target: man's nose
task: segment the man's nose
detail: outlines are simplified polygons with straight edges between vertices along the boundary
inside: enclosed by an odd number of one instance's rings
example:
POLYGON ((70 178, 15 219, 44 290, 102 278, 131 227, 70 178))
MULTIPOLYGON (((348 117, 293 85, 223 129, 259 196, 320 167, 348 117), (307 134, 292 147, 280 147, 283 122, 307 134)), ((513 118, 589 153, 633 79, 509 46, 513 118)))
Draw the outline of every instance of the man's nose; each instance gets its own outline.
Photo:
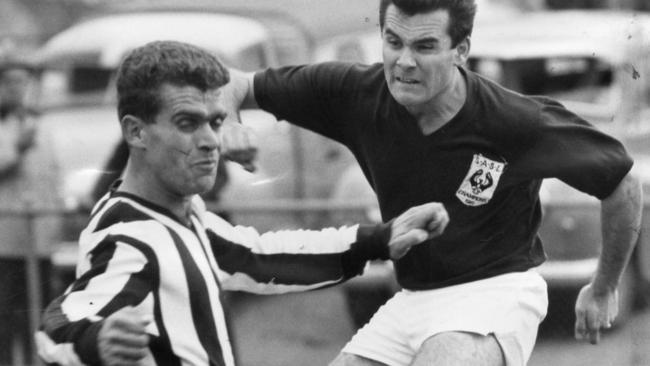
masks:
POLYGON ((414 56, 412 52, 409 47, 404 47, 401 51, 397 60, 397 64, 399 67, 406 68, 411 68, 416 66, 416 62, 414 56))
POLYGON ((213 129, 209 123, 204 123, 202 127, 197 130, 197 136, 196 136, 198 148, 204 151, 213 151, 218 149, 220 145, 220 140, 218 134, 218 132, 213 129))

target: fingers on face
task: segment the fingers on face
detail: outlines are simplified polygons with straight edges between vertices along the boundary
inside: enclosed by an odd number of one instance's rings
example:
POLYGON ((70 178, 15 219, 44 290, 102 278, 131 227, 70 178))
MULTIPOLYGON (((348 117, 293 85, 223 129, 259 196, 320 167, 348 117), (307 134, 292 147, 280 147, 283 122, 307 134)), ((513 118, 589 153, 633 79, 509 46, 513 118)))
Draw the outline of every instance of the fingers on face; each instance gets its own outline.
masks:
POLYGON ((251 128, 238 124, 239 125, 231 124, 227 124, 222 127, 220 135, 220 141, 222 148, 226 153, 230 153, 234 151, 240 151, 253 152, 257 151, 258 141, 255 133, 251 128))
POLYGON ((222 155, 225 158, 240 164, 249 172, 254 172, 255 168, 254 161, 257 155, 257 142, 254 134, 251 132, 247 133, 230 134, 224 133, 222 134, 220 143, 222 155))

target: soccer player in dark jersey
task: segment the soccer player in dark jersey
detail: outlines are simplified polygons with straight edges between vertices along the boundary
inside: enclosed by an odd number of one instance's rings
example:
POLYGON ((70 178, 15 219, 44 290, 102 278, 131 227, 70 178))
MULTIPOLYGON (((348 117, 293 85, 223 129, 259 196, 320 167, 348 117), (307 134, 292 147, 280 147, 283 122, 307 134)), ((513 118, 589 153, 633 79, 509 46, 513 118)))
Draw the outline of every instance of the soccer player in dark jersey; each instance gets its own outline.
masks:
MULTIPOLYGON (((340 142, 352 151, 377 195, 383 219, 388 221, 406 207, 429 201, 443 202, 451 218, 444 234, 431 240, 432 245, 418 246, 395 262, 397 280, 403 289, 390 299, 345 347, 333 365, 524 365, 531 355, 539 324, 547 312, 546 282, 533 269, 546 259, 537 232, 541 219, 539 188, 543 178, 555 177, 602 200, 603 246, 594 279, 581 290, 576 305, 576 336, 597 343, 601 328, 609 327, 617 313, 617 286, 639 233, 642 201, 639 180, 630 172, 633 162, 620 142, 603 133, 555 101, 544 97, 528 97, 512 92, 464 68, 470 49, 470 39, 476 7, 474 0, 380 0, 380 24, 383 43, 383 63, 365 65, 335 62, 264 70, 253 74, 235 73, 224 94, 231 117, 242 104, 257 105, 276 116, 340 142)), ((236 158, 249 165, 253 163, 255 149, 246 142, 246 130, 227 119, 224 129, 230 137, 224 137, 224 153, 237 152, 236 158)))
POLYGON ((195 365, 234 366, 234 361, 220 296, 221 290, 240 290, 263 294, 307 290, 336 284, 361 273, 368 260, 402 256, 414 245, 443 232, 448 220, 444 207, 438 203, 430 203, 407 210, 389 224, 332 228, 317 231, 303 230, 270 232, 260 235, 252 228, 234 227, 205 208, 199 194, 214 186, 219 156, 219 134, 225 111, 221 104, 221 87, 229 81, 229 73, 214 56, 200 48, 177 42, 161 41, 148 44, 133 50, 121 64, 117 77, 118 111, 123 135, 130 152, 124 175, 94 207, 88 224, 81 234, 76 279, 63 295, 53 301, 46 310, 36 338, 40 356, 49 364, 76 365, 195 365))

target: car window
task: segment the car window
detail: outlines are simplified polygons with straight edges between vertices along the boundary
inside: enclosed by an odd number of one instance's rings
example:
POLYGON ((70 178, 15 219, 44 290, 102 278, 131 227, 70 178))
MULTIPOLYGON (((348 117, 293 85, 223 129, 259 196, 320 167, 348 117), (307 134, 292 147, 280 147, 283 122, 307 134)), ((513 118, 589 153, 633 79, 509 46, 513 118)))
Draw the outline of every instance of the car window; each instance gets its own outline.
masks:
POLYGON ((596 123, 612 121, 615 114, 620 104, 620 89, 616 84, 614 78, 616 70, 614 65, 608 63, 602 59, 591 57, 550 57, 546 58, 523 58, 504 60, 473 58, 469 59, 469 68, 497 82, 506 87, 524 94, 549 96, 558 100, 574 111, 596 123))
POLYGON ((601 60, 594 58, 551 58, 521 59, 502 61, 475 59, 470 60, 470 68, 487 77, 491 78, 505 86, 525 94, 548 95, 564 101, 568 101, 600 104, 609 102, 610 95, 613 79, 613 68, 601 60))
MULTIPOLYGON (((116 69, 104 67, 86 61, 78 62, 75 55, 70 55, 70 60, 65 60, 57 67, 49 67, 45 69, 41 77, 41 107, 46 108, 52 108, 85 105, 94 105, 115 103, 114 81, 116 69)), ((266 49, 263 44, 255 44, 241 50, 229 58, 222 55, 217 55, 226 65, 236 67, 244 71, 254 71, 268 66, 269 62, 266 49)))
POLYGON ((41 79, 41 106, 44 108, 51 108, 81 105, 93 105, 111 103, 115 100, 112 88, 115 70, 98 67, 88 66, 70 66, 72 67, 53 69, 46 69, 43 73, 41 79))

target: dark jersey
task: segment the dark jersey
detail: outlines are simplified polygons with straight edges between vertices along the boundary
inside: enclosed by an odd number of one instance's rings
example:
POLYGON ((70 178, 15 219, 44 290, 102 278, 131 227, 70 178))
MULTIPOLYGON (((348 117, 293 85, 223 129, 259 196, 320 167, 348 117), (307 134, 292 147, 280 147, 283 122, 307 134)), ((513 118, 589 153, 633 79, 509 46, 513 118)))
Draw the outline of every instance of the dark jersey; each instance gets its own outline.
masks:
POLYGON ((467 81, 467 100, 457 115, 440 129, 429 135, 423 135, 416 121, 391 95, 385 82, 382 64, 367 66, 338 63, 326 63, 317 65, 280 68, 257 73, 254 80, 255 96, 260 106, 274 115, 343 143, 352 151, 377 195, 383 219, 388 221, 412 206, 432 201, 443 202, 449 214, 450 222, 443 235, 415 248, 395 263, 399 283, 407 289, 430 289, 471 281, 513 271, 523 271, 542 263, 545 257, 537 231, 542 218, 538 193, 542 178, 555 177, 582 191, 602 199, 610 194, 631 167, 632 161, 621 144, 549 98, 524 96, 508 90, 467 70, 461 69, 467 81))

